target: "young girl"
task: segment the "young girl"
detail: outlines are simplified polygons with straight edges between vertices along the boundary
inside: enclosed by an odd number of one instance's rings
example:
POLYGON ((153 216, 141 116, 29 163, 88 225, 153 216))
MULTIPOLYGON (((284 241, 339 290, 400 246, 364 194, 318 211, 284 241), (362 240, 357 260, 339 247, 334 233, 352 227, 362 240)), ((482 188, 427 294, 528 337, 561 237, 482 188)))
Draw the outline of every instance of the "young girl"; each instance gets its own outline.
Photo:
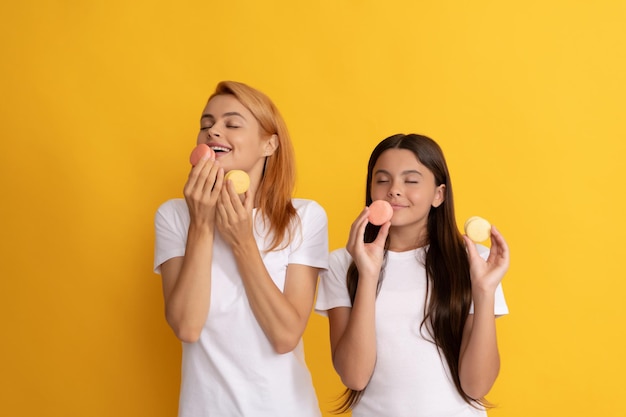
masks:
POLYGON ((368 166, 366 206, 375 200, 387 200, 393 207, 393 219, 379 227, 368 224, 368 207, 364 209, 352 225, 347 247, 331 253, 328 270, 321 278, 316 310, 329 316, 331 350, 334 366, 348 390, 338 411, 352 409, 354 417, 387 416, 399 417, 410 416, 485 416, 486 396, 499 372, 499 357, 496 339, 495 316, 509 313, 499 284, 509 265, 509 252, 506 242, 494 226, 491 231, 491 250, 473 243, 458 231, 455 219, 451 181, 442 151, 432 139, 414 134, 399 134, 383 140, 373 151, 368 166))
POLYGON ((314 201, 291 198, 294 182, 294 158, 289 136, 283 119, 268 97, 246 85, 234 82, 220 82, 201 115, 197 144, 205 143, 214 150, 214 156, 207 156, 192 168, 184 188, 184 199, 175 199, 162 204, 156 215, 155 271, 161 274, 167 321, 183 345, 182 376, 179 409, 180 417, 203 416, 321 416, 309 371, 305 363, 301 338, 312 308, 319 270, 327 267, 328 250, 326 213, 314 201), (225 172, 234 169, 244 170, 250 176, 250 187, 244 196, 238 196, 232 183, 224 179, 225 172))

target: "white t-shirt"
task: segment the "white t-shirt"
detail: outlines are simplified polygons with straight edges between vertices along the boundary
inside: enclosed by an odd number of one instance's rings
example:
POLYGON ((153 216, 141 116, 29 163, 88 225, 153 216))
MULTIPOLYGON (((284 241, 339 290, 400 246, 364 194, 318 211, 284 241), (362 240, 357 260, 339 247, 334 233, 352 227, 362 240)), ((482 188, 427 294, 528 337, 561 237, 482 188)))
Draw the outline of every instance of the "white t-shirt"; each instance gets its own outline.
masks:
MULTIPOLYGON (((377 417, 382 416, 405 417, 455 417, 486 416, 485 411, 476 409, 467 404, 458 393, 449 374, 448 366, 424 328, 420 329, 424 314, 426 275, 423 262, 425 253, 423 248, 412 251, 404 252, 388 252, 382 286, 376 300, 376 319, 377 359, 372 377, 360 401, 353 410, 353 417, 377 417)), ((337 307, 352 307, 346 285, 346 274, 352 258, 344 248, 331 252, 328 270, 321 274, 315 311, 327 316, 327 310, 337 307)), ((500 285, 495 294, 495 314, 500 315, 509 313, 500 285)), ((485 258, 488 254, 488 248, 479 245, 479 253, 485 258)))
MULTIPOLYGON (((183 343, 182 376, 179 409, 179 417, 236 416, 291 417, 296 416, 317 417, 321 415, 309 371, 305 362, 302 340, 292 352, 278 355, 273 349, 251 310, 232 252, 217 231, 214 240, 210 310, 199 340, 195 343, 183 343)), ((320 205, 311 200, 293 199, 301 223, 290 245, 281 250, 268 252, 262 250, 270 242, 261 218, 255 209, 255 237, 268 272, 279 289, 283 291, 288 264, 301 264, 326 269, 328 260, 327 215, 320 205)), ((158 210, 155 218, 156 236, 154 270, 159 273, 161 264, 172 257, 184 256, 189 223, 189 212, 184 199, 174 199, 163 204, 158 210)))

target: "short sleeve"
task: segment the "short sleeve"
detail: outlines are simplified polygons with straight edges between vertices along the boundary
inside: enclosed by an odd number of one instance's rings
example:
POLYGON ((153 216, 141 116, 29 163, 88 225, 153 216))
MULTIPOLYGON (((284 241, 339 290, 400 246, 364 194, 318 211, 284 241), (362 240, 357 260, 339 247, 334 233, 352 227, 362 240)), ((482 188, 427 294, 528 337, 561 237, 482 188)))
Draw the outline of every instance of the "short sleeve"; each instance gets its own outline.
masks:
POLYGON ((158 209, 155 216, 155 247, 153 271, 159 274, 161 264, 174 257, 184 256, 188 230, 189 220, 189 213, 185 201, 181 199, 173 199, 162 204, 158 209))
POLYGON ((329 265, 328 270, 321 272, 316 303, 315 310, 319 315, 327 316, 327 311, 333 308, 340 307, 351 307, 351 303, 346 283, 347 272, 352 259, 348 252, 344 249, 339 249, 332 252, 329 257, 329 265))
POLYGON ((300 219, 301 228, 301 232, 294 237, 293 249, 289 255, 288 263, 292 264, 300 264, 319 268, 324 270, 328 268, 328 225, 327 216, 323 208, 317 203, 311 200, 301 200, 295 199, 294 203, 300 219))

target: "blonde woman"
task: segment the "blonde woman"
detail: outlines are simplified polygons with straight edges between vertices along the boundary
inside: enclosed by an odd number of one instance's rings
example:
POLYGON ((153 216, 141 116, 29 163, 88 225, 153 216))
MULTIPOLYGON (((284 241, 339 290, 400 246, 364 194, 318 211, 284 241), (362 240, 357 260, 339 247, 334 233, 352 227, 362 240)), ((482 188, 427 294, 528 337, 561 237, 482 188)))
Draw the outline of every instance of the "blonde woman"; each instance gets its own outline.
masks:
POLYGON ((327 218, 323 208, 314 201, 292 198, 295 176, 293 149, 286 126, 278 110, 266 95, 242 83, 226 81, 218 84, 202 113, 197 143, 207 144, 215 153, 204 158, 192 168, 184 188, 184 198, 167 201, 158 210, 156 217, 155 271, 161 274, 167 322, 183 344, 182 375, 179 409, 180 417, 205 416, 321 416, 309 372, 304 361, 302 336, 312 308, 319 270, 326 269, 328 252, 327 218), (241 197, 223 176, 232 169, 244 170, 250 177, 250 188, 241 197))

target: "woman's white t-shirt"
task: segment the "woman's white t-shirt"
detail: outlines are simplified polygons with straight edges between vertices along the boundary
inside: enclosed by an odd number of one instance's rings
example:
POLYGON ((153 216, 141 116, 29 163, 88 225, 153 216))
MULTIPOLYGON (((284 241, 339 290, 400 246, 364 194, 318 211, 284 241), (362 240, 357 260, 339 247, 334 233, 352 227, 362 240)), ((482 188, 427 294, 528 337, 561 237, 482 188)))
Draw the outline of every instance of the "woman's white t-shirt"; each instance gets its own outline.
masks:
MULTIPOLYGON (((183 343, 182 372, 179 411, 179 417, 235 416, 284 417, 317 417, 321 415, 311 377, 305 362, 302 340, 292 352, 278 355, 273 349, 251 310, 233 255, 229 247, 216 231, 213 247, 210 311, 199 340, 195 343, 183 343)), ((300 220, 292 241, 285 249, 268 252, 263 252, 270 240, 261 218, 255 209, 255 237, 267 270, 278 288, 283 291, 288 264, 301 264, 323 269, 327 268, 328 254, 327 217, 322 207, 312 200, 292 199, 300 220)), ((189 212, 184 199, 174 199, 165 203, 158 209, 155 220, 156 236, 154 271, 159 273, 161 264, 173 257, 184 256, 189 224, 189 212)))

